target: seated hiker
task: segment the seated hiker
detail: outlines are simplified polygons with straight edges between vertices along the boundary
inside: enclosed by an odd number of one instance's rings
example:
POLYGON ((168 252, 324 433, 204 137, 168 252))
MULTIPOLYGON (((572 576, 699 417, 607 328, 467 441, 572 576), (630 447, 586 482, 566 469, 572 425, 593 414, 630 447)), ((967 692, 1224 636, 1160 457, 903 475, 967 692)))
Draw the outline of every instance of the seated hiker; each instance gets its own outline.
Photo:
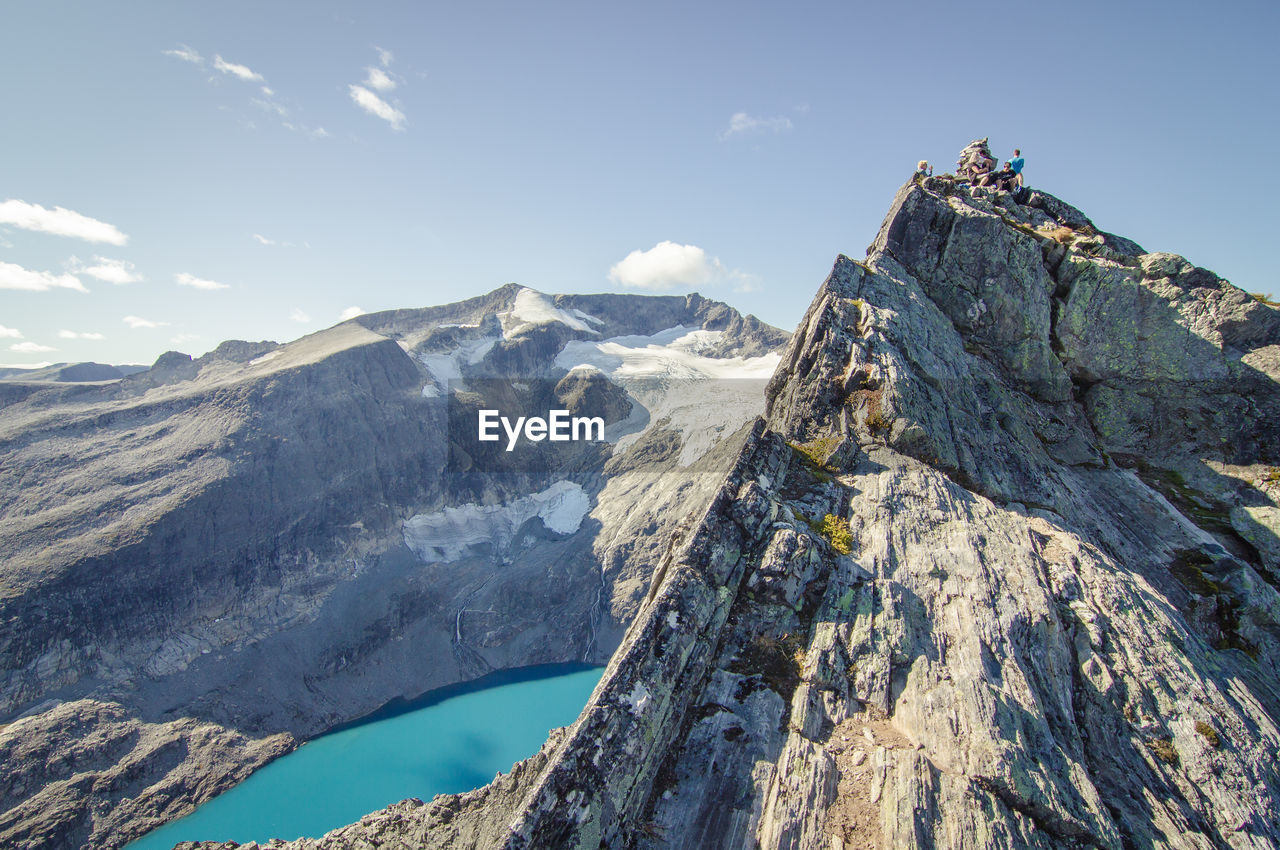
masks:
POLYGON ((1010 191, 1017 188, 1017 175, 1007 162, 1001 170, 983 174, 976 180, 975 185, 985 187, 992 187, 1002 191, 1010 191))
POLYGON ((926 160, 920 160, 916 170, 915 175, 922 178, 925 177, 932 176, 933 172, 932 168, 926 160))
POLYGON ((957 165, 956 176, 959 180, 973 183, 977 185, 982 185, 979 181, 993 170, 997 162, 991 155, 988 145, 988 141, 985 137, 972 142, 962 150, 957 165))

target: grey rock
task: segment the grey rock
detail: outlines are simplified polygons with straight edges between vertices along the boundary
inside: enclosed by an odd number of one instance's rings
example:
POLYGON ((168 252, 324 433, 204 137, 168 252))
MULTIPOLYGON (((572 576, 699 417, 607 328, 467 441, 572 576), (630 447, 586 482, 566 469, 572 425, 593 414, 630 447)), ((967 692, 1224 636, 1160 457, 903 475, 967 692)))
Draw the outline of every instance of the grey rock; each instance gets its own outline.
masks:
POLYGON ((525 775, 523 801, 461 840, 435 830, 414 833, 432 847, 718 847, 1263 848, 1280 844, 1280 597, 1275 588, 1277 403, 1275 312, 1180 258, 1123 250, 1046 194, 1032 207, 932 177, 903 187, 865 263, 841 257, 790 341, 768 390, 768 406, 716 494, 659 564, 649 594, 585 711, 547 759, 525 775))

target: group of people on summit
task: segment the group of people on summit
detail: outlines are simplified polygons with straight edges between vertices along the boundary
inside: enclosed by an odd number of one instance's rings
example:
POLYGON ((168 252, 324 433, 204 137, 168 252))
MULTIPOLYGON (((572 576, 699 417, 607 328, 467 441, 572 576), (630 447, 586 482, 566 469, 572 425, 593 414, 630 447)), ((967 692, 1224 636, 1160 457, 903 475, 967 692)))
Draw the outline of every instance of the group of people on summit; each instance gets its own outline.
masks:
MULTIPOLYGON (((1019 149, 1014 149, 1013 155, 1000 170, 994 170, 998 162, 991 154, 986 137, 970 143, 962 150, 957 164, 956 177, 975 186, 992 187, 998 190, 1016 192, 1024 188, 1024 179, 1022 173, 1025 162, 1019 149)), ((917 164, 916 177, 932 176, 934 170, 926 160, 922 160, 917 164)))

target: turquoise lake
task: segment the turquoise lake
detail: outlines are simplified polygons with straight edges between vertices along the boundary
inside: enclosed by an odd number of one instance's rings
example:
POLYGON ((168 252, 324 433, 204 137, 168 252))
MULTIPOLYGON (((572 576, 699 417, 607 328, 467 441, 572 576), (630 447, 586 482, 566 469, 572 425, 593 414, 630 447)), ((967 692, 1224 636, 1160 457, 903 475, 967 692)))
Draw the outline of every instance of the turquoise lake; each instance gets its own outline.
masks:
POLYGON ((496 773, 537 752, 550 729, 574 722, 603 674, 603 669, 578 665, 555 665, 504 671, 474 682, 433 692, 412 703, 390 706, 364 721, 313 740, 263 768, 187 816, 159 828, 126 846, 125 850, 170 850, 178 841, 264 841, 271 838, 315 837, 410 796, 429 801, 435 794, 463 792, 489 783, 496 773))

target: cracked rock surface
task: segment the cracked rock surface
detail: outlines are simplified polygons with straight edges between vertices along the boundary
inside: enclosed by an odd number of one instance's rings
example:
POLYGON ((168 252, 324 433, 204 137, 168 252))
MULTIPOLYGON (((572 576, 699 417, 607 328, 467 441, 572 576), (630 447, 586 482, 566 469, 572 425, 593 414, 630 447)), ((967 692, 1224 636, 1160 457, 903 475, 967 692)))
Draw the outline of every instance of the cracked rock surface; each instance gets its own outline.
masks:
MULTIPOLYGON (((1025 203, 943 177, 906 184, 863 262, 840 257, 791 340, 768 391, 768 406, 718 490, 657 564, 649 595, 580 719, 493 787, 505 800, 491 812, 477 794, 438 798, 387 827, 392 810, 378 815, 377 847, 622 848, 1272 848, 1280 844, 1280 621, 1277 506, 1280 493, 1280 312, 1176 255, 1148 253, 1129 240, 1096 230, 1084 214, 1047 193, 1030 193, 1025 203), (438 823, 466 811, 466 831, 438 823)), ((363 848, 374 833, 357 825, 292 847, 363 848)))

